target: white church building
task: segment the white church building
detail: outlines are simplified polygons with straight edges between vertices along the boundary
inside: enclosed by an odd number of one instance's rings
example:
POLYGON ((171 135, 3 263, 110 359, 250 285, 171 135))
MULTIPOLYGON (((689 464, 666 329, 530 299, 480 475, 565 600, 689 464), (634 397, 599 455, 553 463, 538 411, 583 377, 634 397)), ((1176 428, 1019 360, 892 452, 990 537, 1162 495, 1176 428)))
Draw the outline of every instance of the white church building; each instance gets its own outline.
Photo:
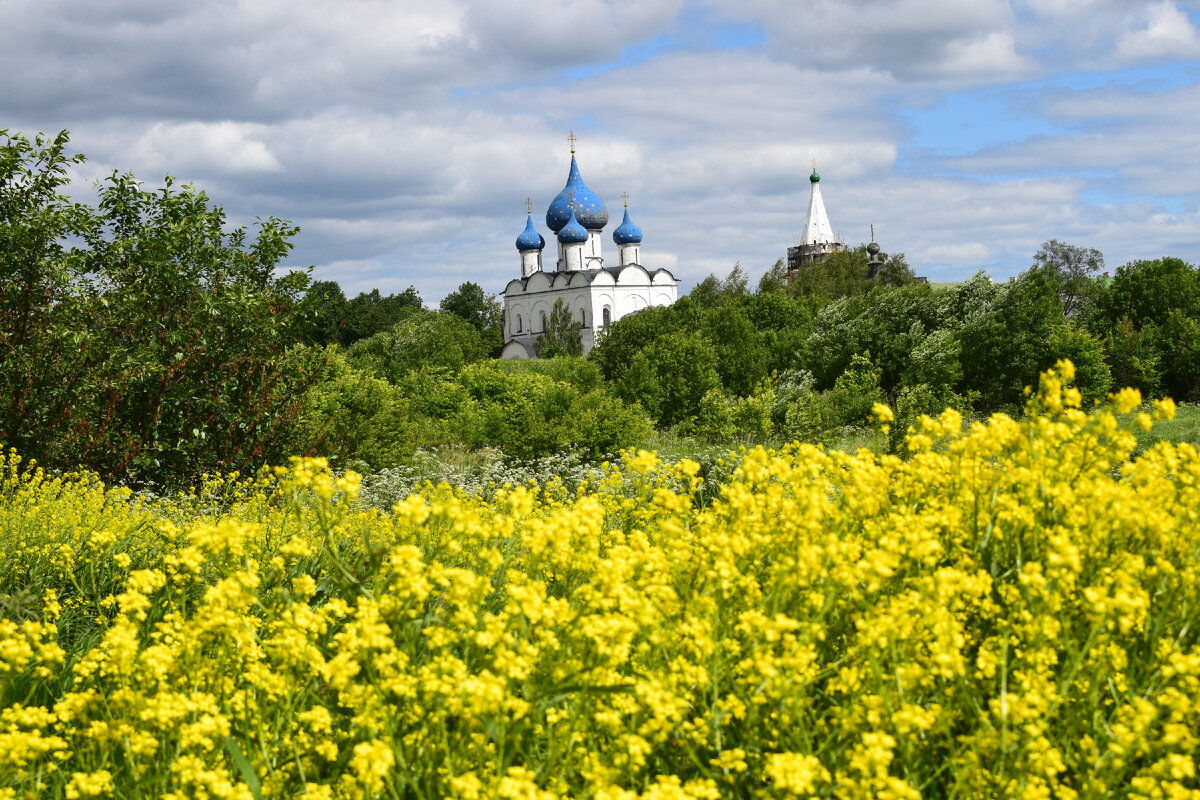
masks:
POLYGON ((618 251, 615 263, 604 264, 601 232, 608 222, 607 207, 582 180, 576 160, 572 133, 570 170, 566 184, 546 212, 546 224, 557 240, 556 259, 552 265, 542 263, 546 242, 532 221, 532 205, 527 200, 527 223, 515 244, 521 258, 521 276, 510 281, 504 292, 505 322, 505 343, 501 358, 535 358, 534 343, 544 330, 557 300, 562 300, 581 325, 581 338, 585 354, 595 346, 598 332, 606 325, 648 306, 669 306, 677 300, 676 278, 666 269, 648 269, 640 264, 641 229, 630 220, 626 196, 624 220, 611 234, 618 251))
POLYGON ((799 243, 787 248, 787 271, 789 276, 811 264, 823 262, 829 254, 847 249, 845 243, 841 237, 834 234, 820 191, 820 176, 817 171, 814 158, 812 173, 809 178, 811 187, 810 200, 803 231, 799 243))

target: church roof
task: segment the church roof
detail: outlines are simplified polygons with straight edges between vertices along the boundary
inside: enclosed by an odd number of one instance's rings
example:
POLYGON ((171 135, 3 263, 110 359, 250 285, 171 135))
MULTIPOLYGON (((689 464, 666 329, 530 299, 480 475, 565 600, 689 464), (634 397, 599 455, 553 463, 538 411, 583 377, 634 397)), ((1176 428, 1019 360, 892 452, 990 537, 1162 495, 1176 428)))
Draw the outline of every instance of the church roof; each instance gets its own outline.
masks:
POLYGON ((558 241, 563 244, 580 244, 588 241, 588 231, 580 223, 577 218, 574 208, 569 208, 569 214, 567 222, 558 230, 557 235, 558 241))
POLYGON ((505 296, 524 293, 533 279, 542 284, 542 290, 571 285, 580 285, 577 281, 589 284, 595 283, 599 276, 606 275, 615 283, 622 283, 622 275, 627 272, 642 273, 651 285, 676 284, 677 280, 671 272, 664 268, 648 269, 639 264, 627 264, 627 265, 561 272, 535 272, 531 275, 510 280, 504 291, 505 296))
POLYGON ((572 153, 570 172, 565 186, 548 208, 546 218, 546 224, 556 235, 566 225, 573 205, 577 221, 585 228, 592 231, 602 230, 608 221, 607 208, 597 195, 584 183, 580 175, 574 153, 572 153))
POLYGON ((641 229, 630 220, 628 209, 627 207, 624 212, 624 219, 620 226, 617 227, 613 234, 613 240, 618 245, 640 244, 642 240, 642 234, 641 229))
POLYGON ((544 249, 545 245, 545 241, 541 234, 535 229, 530 215, 527 219, 527 224, 524 230, 516 240, 516 247, 520 252, 539 251, 544 249))
POLYGON ((810 177, 811 189, 810 201, 800 242, 805 245, 816 243, 824 244, 833 243, 837 241, 831 226, 823 201, 820 190, 820 178, 815 169, 810 177))

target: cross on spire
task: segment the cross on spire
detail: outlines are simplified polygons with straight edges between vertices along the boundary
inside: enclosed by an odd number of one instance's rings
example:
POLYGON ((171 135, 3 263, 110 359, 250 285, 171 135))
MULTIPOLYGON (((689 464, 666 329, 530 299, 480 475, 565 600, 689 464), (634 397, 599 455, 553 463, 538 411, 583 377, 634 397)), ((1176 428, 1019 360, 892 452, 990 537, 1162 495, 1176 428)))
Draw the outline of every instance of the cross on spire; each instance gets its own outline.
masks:
POLYGON ((525 202, 527 209, 527 214, 532 215, 532 203, 531 198, 527 197, 525 202))
POLYGON ((567 137, 570 144, 571 153, 575 155, 575 145, 577 138, 572 130, 567 137))
POLYGON ((628 206, 628 202, 629 196, 627 192, 622 192, 621 196, 624 202, 624 206, 627 210, 628 206))

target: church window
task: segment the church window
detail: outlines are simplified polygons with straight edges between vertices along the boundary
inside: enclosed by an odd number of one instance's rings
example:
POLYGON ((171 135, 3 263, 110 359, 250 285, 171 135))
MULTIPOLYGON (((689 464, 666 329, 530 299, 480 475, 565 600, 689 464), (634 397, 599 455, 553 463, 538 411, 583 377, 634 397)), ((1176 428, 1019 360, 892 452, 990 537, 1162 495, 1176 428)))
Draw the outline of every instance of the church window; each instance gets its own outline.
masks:
POLYGON ((516 320, 516 332, 518 333, 522 332, 522 317, 518 313, 516 320))
POLYGON ((545 313, 541 312, 542 331, 545 332, 547 328, 547 319, 545 313))
POLYGON ((606 327, 611 321, 611 313, 609 307, 605 306, 603 309, 603 323, 606 327))
POLYGON ((586 313, 585 309, 580 309, 581 326, 585 327, 587 326, 586 313))

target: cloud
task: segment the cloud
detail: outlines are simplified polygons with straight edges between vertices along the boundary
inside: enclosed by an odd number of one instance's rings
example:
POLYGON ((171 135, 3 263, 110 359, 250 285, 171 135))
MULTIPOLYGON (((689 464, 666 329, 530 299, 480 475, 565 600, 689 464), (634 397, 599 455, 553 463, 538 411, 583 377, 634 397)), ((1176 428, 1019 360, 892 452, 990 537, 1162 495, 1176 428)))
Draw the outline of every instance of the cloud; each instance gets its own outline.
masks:
POLYGON ((799 7, 788 0, 719 1, 726 13, 769 17, 773 23, 765 27, 775 57, 824 70, 839 70, 862 67, 883 71, 905 82, 932 82, 958 84, 985 82, 1032 74, 1036 63, 1017 51, 1016 21, 1008 0, 898 0, 886 4, 867 0, 817 0, 799 7))
POLYGON ((413 0, 346 0, 334 12, 312 0, 174 4, 148 0, 8 0, 0 5, 0 30, 17 32, 0 51, 0 112, 6 125, 28 132, 67 127, 91 161, 76 171, 86 182, 117 168, 153 182, 167 172, 203 187, 237 224, 274 214, 302 227, 291 263, 318 265, 317 276, 345 282, 346 290, 401 291, 412 283, 432 303, 466 279, 497 292, 519 269, 513 241, 524 225, 524 199, 533 198, 536 224, 567 178, 567 131, 576 131, 582 175, 619 220, 621 191, 631 194, 631 214, 645 233, 643 257, 690 283, 739 263, 756 275, 776 261, 799 233, 808 201, 810 158, 817 157, 833 227, 852 243, 866 240, 873 222, 885 251, 904 251, 920 275, 965 275, 986 266, 1000 277, 1026 267, 1040 243, 1051 237, 1102 248, 1113 263, 1159 246, 1195 261, 1200 164, 1185 156, 1200 147, 1196 77, 1172 61, 1189 57, 1195 4, 1121 0, 816 0, 802 5, 783 0, 523 0, 417 2, 413 0), (910 107, 944 134, 915 141, 910 107), (960 103, 947 90, 985 86, 960 103), (766 36, 726 37, 727 31, 752 29, 766 36))
POLYGON ((261 126, 227 122, 216 123, 156 123, 133 144, 132 155, 136 161, 153 170, 181 170, 189 173, 207 175, 217 174, 279 172, 284 168, 263 141, 254 136, 268 132, 261 126))
POLYGON ((1163 0, 1147 8, 1146 27, 1123 34, 1117 42, 1117 53, 1120 58, 1131 61, 1183 58, 1188 59, 1200 58, 1200 35, 1186 14, 1169 0, 1163 0))

